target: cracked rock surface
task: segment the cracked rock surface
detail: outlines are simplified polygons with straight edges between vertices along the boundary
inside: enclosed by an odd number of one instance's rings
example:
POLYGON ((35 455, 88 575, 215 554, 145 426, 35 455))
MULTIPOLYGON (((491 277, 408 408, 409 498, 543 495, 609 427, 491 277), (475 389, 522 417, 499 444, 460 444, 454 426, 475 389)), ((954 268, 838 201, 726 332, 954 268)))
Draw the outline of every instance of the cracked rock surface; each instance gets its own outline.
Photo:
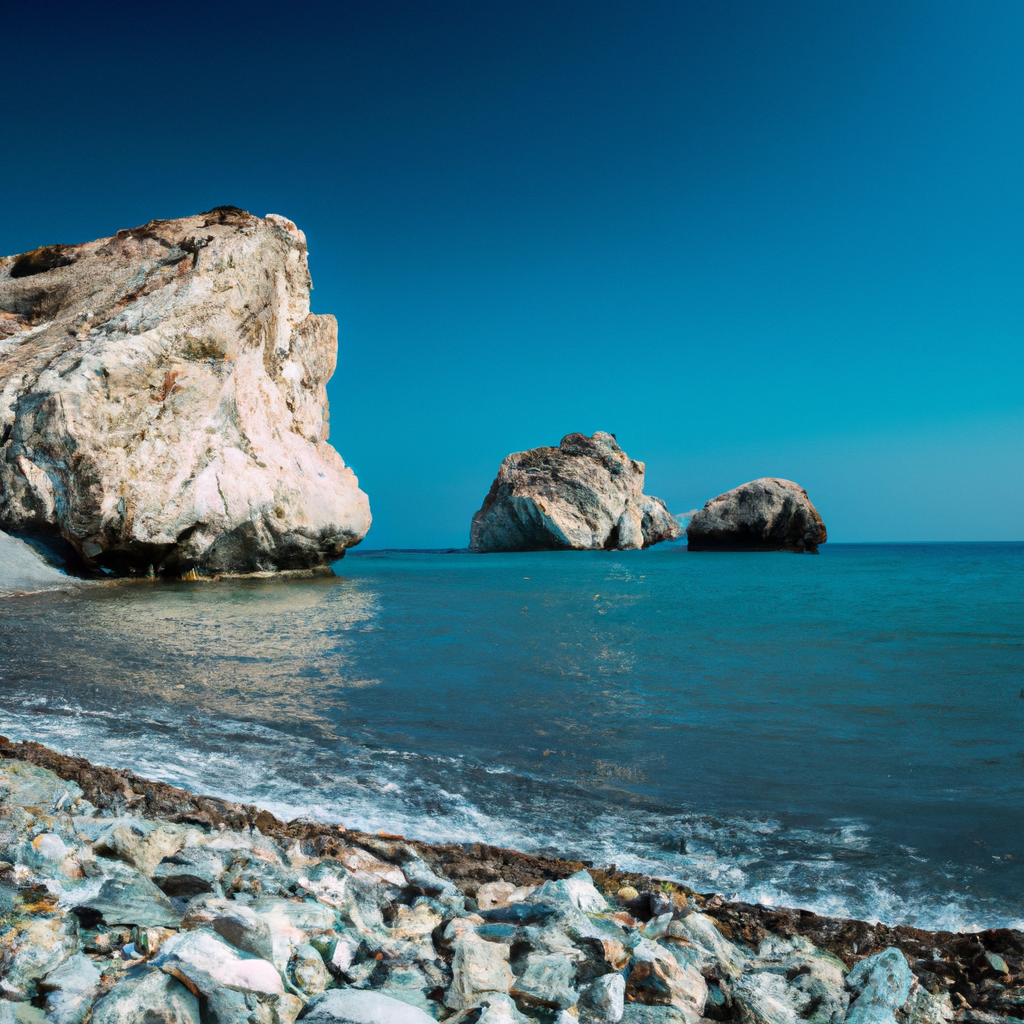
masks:
POLYGON ((600 431, 589 437, 576 433, 565 436, 558 447, 542 447, 506 456, 480 510, 472 517, 470 549, 479 552, 581 549, 632 550, 682 536, 681 528, 661 499, 643 494, 645 465, 626 456, 613 435, 600 431))
POLYGON ((0 260, 0 529, 36 535, 62 545, 86 566, 124 573, 243 572, 318 567, 336 559, 364 536, 370 525, 369 504, 354 475, 329 443, 326 386, 338 360, 335 317, 310 313, 306 239, 292 222, 280 216, 257 217, 231 206, 190 217, 154 222, 82 245, 51 246, 0 260))

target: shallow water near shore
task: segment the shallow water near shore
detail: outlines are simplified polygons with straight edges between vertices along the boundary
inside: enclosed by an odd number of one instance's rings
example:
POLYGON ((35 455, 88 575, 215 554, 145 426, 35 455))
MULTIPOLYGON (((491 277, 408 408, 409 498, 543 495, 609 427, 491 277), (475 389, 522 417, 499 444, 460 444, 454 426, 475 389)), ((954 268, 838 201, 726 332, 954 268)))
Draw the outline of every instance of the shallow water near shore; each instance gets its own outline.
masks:
POLYGON ((961 929, 1024 924, 1024 545, 829 545, 816 557, 779 554, 696 554, 664 547, 642 552, 514 554, 354 552, 336 566, 337 578, 180 583, 143 580, 0 599, 0 732, 194 789, 260 804, 288 818, 301 814, 433 840, 474 840, 589 859, 684 881, 700 891, 922 927, 961 929))

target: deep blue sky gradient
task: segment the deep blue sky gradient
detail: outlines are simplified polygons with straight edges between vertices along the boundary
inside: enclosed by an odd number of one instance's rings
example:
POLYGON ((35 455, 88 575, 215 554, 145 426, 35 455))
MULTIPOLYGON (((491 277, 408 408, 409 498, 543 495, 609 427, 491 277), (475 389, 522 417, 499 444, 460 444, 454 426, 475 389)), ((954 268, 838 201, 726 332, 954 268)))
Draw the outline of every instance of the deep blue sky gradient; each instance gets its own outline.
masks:
POLYGON ((309 236, 315 311, 337 314, 341 330, 339 370, 330 386, 333 441, 370 495, 375 521, 366 546, 459 546, 503 456, 578 431, 610 430, 648 469, 648 489, 681 513, 756 475, 788 475, 808 488, 835 540, 1024 540, 1024 6, 1019 0, 870 2, 602 2, 598 0, 374 2, 179 5, 23 3, 5 13, 0 252, 17 253, 48 242, 80 242, 144 222, 230 204, 292 217, 309 236))

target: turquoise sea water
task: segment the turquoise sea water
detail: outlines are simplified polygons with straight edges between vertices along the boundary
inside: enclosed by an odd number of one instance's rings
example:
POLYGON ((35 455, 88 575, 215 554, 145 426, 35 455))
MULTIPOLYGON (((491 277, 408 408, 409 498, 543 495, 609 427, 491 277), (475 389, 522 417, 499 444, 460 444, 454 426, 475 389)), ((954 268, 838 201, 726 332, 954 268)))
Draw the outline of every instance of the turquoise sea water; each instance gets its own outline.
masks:
POLYGON ((481 840, 647 870, 730 896, 931 927, 1022 926, 1024 905, 1024 545, 829 545, 817 557, 782 554, 696 554, 664 547, 643 552, 513 554, 354 552, 336 567, 337 579, 122 583, 0 600, 0 731, 193 788, 258 802, 288 816, 304 814, 431 839, 481 840))

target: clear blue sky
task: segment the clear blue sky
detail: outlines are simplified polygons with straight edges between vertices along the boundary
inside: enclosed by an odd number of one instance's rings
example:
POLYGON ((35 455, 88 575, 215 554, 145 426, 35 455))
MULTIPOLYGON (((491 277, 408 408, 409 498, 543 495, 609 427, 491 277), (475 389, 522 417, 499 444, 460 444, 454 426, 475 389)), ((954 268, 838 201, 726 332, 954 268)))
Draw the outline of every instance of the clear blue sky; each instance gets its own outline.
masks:
POLYGON ((335 3, 18 4, 5 12, 0 252, 92 239, 146 221, 231 204, 292 217, 309 236, 315 311, 337 314, 341 331, 339 370, 330 387, 333 442, 369 492, 375 521, 366 546, 459 546, 504 454, 605 428, 648 467, 648 489, 679 513, 757 475, 786 475, 807 487, 835 540, 1024 539, 1024 9, 1020 0, 846 2, 518 0, 335 3))

